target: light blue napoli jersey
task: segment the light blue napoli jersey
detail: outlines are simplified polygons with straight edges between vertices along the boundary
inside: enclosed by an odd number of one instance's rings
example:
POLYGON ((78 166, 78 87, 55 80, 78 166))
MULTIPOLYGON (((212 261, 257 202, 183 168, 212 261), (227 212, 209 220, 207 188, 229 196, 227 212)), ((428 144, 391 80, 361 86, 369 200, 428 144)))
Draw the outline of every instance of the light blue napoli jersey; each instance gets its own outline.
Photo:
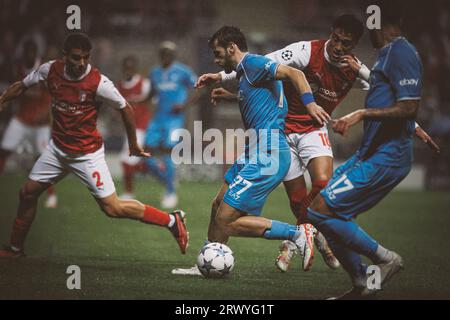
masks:
POLYGON ((279 148, 288 148, 284 133, 285 123, 285 119, 287 112, 287 103, 284 95, 282 82, 275 79, 278 64, 266 57, 247 53, 237 67, 236 71, 239 82, 238 91, 238 97, 240 110, 245 129, 274 129, 279 131, 280 143, 279 148))
MULTIPOLYGON (((398 37, 389 44, 381 49, 370 75, 370 89, 365 101, 366 108, 385 108, 393 106, 397 101, 408 100, 420 100, 422 84, 422 64, 418 53, 414 46, 403 37, 398 37)), ((411 165, 412 157, 412 138, 414 130, 414 120, 391 119, 393 120, 364 120, 364 134, 361 146, 358 152, 358 156, 363 159, 369 158, 376 163, 392 166, 402 166, 411 165)))
POLYGON ((153 86, 157 100, 157 106, 155 114, 155 118, 156 120, 172 117, 182 117, 182 114, 173 115, 172 110, 173 106, 177 104, 182 104, 186 102, 189 94, 189 90, 193 89, 197 79, 197 75, 187 66, 178 62, 173 62, 166 70, 161 67, 157 67, 151 70, 149 77, 153 86))

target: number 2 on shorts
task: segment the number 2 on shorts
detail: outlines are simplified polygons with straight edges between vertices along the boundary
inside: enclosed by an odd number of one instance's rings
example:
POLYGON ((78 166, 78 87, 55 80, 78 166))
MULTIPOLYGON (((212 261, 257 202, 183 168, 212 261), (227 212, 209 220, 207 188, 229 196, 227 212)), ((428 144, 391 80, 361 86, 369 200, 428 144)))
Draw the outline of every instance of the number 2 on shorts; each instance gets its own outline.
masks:
POLYGON ((103 186, 103 182, 101 181, 100 172, 98 171, 96 171, 92 173, 92 176, 95 180, 96 178, 96 186, 99 187, 103 186))

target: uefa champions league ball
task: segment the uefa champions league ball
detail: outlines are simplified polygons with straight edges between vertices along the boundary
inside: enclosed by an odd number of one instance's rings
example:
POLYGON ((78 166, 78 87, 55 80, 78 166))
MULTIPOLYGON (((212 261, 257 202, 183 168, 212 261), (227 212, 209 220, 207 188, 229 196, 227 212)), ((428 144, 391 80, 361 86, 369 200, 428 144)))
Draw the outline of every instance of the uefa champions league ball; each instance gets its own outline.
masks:
POLYGON ((234 258, 232 250, 224 244, 218 243, 210 243, 204 246, 201 250, 198 256, 197 261, 197 265, 200 271, 204 277, 209 278, 219 278, 223 277, 227 275, 233 270, 234 266, 234 258))

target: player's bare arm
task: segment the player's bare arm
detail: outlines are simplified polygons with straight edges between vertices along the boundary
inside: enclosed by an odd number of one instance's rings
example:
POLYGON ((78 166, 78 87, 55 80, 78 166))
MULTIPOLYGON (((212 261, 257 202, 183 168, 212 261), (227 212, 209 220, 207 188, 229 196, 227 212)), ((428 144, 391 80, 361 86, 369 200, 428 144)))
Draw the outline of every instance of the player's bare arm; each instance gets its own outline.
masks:
MULTIPOLYGON (((276 78, 278 80, 284 80, 289 79, 293 84, 299 94, 303 95, 308 93, 312 95, 312 91, 310 86, 303 72, 297 69, 287 66, 280 64, 277 69, 276 78)), ((331 118, 325 110, 313 101, 305 104, 307 110, 310 115, 321 125, 328 122, 331 118)))
POLYGON ((199 77, 195 85, 195 88, 200 89, 214 84, 218 84, 221 82, 222 78, 220 74, 221 73, 206 73, 208 74, 204 74, 199 77))
POLYGON ((342 135, 346 134, 349 128, 353 126, 362 120, 367 119, 375 120, 394 119, 415 119, 419 105, 419 100, 406 100, 397 102, 394 106, 386 108, 360 109, 353 112, 345 116, 333 121, 332 126, 334 131, 342 135))
POLYGON ((17 81, 7 88, 0 97, 0 112, 2 111, 6 103, 22 95, 27 89, 27 88, 23 83, 22 81, 17 81))
MULTIPOLYGON (((340 60, 343 66, 349 66, 353 70, 358 73, 360 78, 365 81, 369 81, 370 74, 370 70, 366 66, 350 55, 343 55, 340 60)), ((416 123, 416 127, 415 134, 418 138, 429 146, 435 153, 440 153, 440 148, 430 136, 416 123)))
POLYGON ((430 147, 434 152, 439 154, 440 152, 440 148, 432 138, 416 123, 415 135, 430 147))
POLYGON ((134 111, 131 105, 127 102, 125 108, 120 109, 121 114, 124 125, 126 130, 129 146, 130 152, 129 156, 147 157, 151 157, 150 153, 144 151, 141 146, 139 146, 137 142, 135 122, 134 111))

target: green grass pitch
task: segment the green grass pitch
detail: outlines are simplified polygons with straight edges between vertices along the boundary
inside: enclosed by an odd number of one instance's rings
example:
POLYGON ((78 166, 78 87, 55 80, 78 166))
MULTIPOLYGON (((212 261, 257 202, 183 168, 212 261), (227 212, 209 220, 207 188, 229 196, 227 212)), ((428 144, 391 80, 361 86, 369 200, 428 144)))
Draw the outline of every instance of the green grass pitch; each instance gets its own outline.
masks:
MULTIPOLYGON (((188 227, 190 231, 190 247, 186 255, 180 254, 176 243, 165 229, 132 221, 106 218, 87 191, 75 178, 67 178, 57 185, 60 206, 55 210, 44 209, 41 202, 26 245, 27 258, 16 260, 0 260, 0 299, 227 299, 321 299, 341 293, 349 288, 350 282, 342 269, 336 271, 328 270, 318 254, 312 271, 308 273, 300 271, 300 262, 297 258, 293 267, 286 275, 275 271, 274 262, 279 241, 269 241, 262 239, 232 238, 229 243, 235 254, 235 269, 229 278, 216 280, 190 276, 177 276, 170 274, 173 267, 191 267, 205 239, 209 218, 211 202, 221 183, 194 183, 182 182, 179 187, 180 207, 188 213, 188 227), (81 269, 81 290, 68 290, 66 286, 67 277, 66 270, 69 265, 78 265, 81 269)), ((358 222, 373 236, 385 246, 393 249, 402 255, 405 261, 405 269, 378 297, 382 299, 450 299, 450 199, 446 193, 438 193, 411 191, 398 191, 392 193, 375 208, 358 218, 358 222)), ((0 189, 2 204, 0 211, 0 243, 7 243, 17 204, 18 190, 25 177, 9 176, 0 177, 0 189)), ((264 217, 294 222, 284 190, 278 187, 272 194, 264 209, 264 217)), ((158 205, 162 188, 151 179, 139 179, 137 183, 137 196, 140 201, 158 205)))

